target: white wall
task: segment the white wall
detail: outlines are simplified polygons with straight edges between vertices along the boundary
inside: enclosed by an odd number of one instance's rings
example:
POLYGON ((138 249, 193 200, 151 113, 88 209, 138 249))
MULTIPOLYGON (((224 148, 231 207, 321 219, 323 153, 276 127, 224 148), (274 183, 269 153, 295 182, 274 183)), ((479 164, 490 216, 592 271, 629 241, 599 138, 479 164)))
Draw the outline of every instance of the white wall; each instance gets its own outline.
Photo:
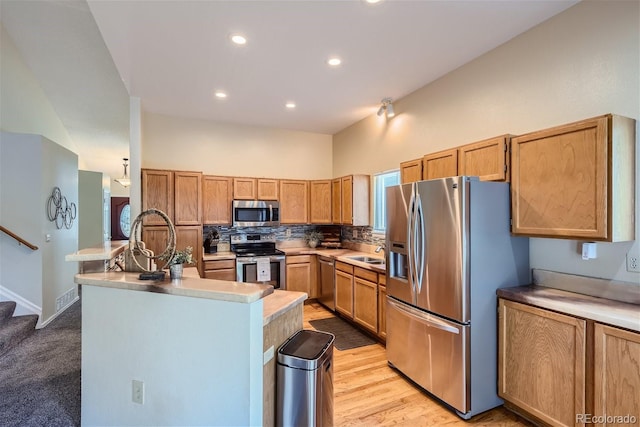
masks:
POLYGON ((42 279, 43 259, 42 254, 45 249, 45 230, 43 230, 42 221, 45 214, 45 200, 40 196, 41 180, 40 167, 43 153, 40 146, 40 137, 33 135, 21 135, 2 132, 0 136, 0 224, 41 249, 33 251, 25 246, 18 245, 16 241, 0 232, 0 286, 20 296, 36 306, 36 312, 40 311, 43 304, 42 295, 42 279), (21 163, 16 159, 27 159, 26 163, 21 163), (26 197, 31 194, 37 197, 26 197))
POLYGON ((103 185, 104 181, 102 172, 96 172, 80 170, 78 173, 78 213, 77 217, 78 227, 78 248, 82 249, 103 243, 103 217, 104 213, 103 204, 103 185))
POLYGON ((68 229, 63 226, 60 230, 46 217, 46 202, 56 185, 69 203, 78 203, 77 156, 63 147, 38 135, 15 134, 2 132, 0 136, 0 223, 39 248, 36 252, 20 245, 3 233, 0 237, 0 286, 25 299, 36 314, 41 314, 39 325, 48 322, 56 313, 56 299, 68 291, 77 289, 72 279, 77 270, 77 264, 65 262, 64 255, 77 251, 78 245, 78 230, 77 221, 68 229), (45 238, 50 235, 50 242, 45 238))
POLYGON ((258 127, 245 126, 194 119, 188 119, 145 112, 143 116, 142 129, 142 168, 151 168, 200 171, 210 175, 263 177, 300 179, 326 179, 332 177, 332 135, 258 127))
MULTIPOLYGON (((520 134, 608 113, 640 119, 640 3, 633 1, 583 1, 575 6, 413 93, 393 103, 397 116, 389 121, 373 115, 334 135, 333 175, 338 176, 350 173, 373 173, 398 167, 400 162, 420 157, 425 154, 507 133, 520 134)), ((626 272, 625 257, 628 251, 639 252, 637 226, 635 243, 598 244, 599 259, 582 262, 576 241, 553 239, 531 239, 531 267, 639 283, 640 275, 626 272)), ((638 203, 638 178, 636 188, 636 224, 640 225, 638 203)))
MULTIPOLYGON (((74 276, 78 270, 77 263, 65 261, 65 255, 78 251, 78 224, 76 219, 69 230, 65 227, 58 229, 54 223, 49 221, 44 212, 36 213, 41 220, 41 227, 45 234, 51 234, 51 241, 43 243, 41 280, 43 300, 41 322, 48 322, 56 313, 56 299, 67 292, 72 290, 77 296, 77 286, 74 282, 74 276)), ((35 193, 29 196, 38 199, 43 206, 55 186, 60 188, 62 196, 66 197, 68 202, 78 204, 78 156, 65 148, 45 138, 40 137, 42 155, 40 193, 35 193)), ((28 159, 22 159, 17 163, 28 164, 28 159)))
POLYGON ((2 59, 0 63, 0 86, 1 90, 0 103, 0 129, 8 132, 37 134, 42 135, 56 142, 72 151, 77 152, 76 148, 57 114, 42 89, 39 83, 25 63, 22 57, 5 29, 0 24, 0 50, 2 59))
POLYGON ((156 293, 90 286, 83 286, 81 415, 83 425, 161 425, 256 426, 262 424, 263 399, 263 301, 259 300, 251 304, 244 304, 156 293), (133 379, 144 382, 144 404, 132 403, 132 383, 133 379))

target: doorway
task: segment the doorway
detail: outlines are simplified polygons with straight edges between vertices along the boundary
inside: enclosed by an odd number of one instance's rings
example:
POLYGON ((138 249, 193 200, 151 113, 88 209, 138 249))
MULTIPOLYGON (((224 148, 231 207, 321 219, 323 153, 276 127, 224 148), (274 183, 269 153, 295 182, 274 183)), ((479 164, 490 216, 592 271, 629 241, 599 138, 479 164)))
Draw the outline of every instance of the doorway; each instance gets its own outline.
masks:
POLYGON ((129 197, 111 197, 111 240, 128 240, 130 233, 130 210, 129 197))

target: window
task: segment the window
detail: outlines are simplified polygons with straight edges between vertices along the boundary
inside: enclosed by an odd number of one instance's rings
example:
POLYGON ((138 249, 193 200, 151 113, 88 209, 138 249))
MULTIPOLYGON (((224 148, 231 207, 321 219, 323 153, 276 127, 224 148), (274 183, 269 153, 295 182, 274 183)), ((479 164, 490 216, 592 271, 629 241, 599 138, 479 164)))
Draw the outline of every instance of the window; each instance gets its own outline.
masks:
POLYGON ((374 177, 374 204, 373 202, 374 210, 374 221, 373 232, 384 233, 386 226, 386 187, 400 184, 400 170, 394 170, 375 174, 374 177))

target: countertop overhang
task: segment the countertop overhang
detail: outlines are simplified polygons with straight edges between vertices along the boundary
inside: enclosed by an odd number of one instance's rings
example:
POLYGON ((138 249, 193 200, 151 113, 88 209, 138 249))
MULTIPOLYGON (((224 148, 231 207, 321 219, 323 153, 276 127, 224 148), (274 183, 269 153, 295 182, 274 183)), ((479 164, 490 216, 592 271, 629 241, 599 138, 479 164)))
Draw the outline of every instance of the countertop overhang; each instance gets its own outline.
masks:
POLYGON ((161 281, 139 280, 139 272, 100 272, 96 273, 77 274, 74 278, 75 283, 83 285, 105 287, 138 291, 159 293, 240 303, 252 303, 273 293, 274 289, 271 285, 236 282, 185 276, 181 279, 170 280, 167 273, 166 279, 161 281))
POLYGON ((65 261, 90 261, 109 260, 115 257, 121 253, 129 246, 129 240, 118 240, 116 241, 108 241, 103 244, 90 247, 79 250, 71 254, 65 255, 65 261))

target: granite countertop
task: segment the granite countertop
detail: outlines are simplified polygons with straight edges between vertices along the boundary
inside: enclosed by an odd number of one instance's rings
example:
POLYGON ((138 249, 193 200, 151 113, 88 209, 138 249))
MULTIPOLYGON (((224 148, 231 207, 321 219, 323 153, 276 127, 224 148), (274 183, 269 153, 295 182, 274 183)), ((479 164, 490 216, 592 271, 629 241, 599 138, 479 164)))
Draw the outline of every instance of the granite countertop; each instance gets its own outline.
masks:
POLYGON ((170 280, 167 272, 166 280, 160 281, 139 280, 137 272, 101 272, 97 273, 77 274, 74 279, 75 283, 86 285, 160 293, 241 303, 252 303, 274 292, 273 286, 268 285, 235 282, 210 279, 203 279, 186 275, 180 280, 170 280))
POLYGON ((623 328, 638 332, 640 332, 640 305, 603 298, 537 285, 529 285, 510 288, 502 288, 497 290, 497 295, 502 298, 543 308, 623 328))
POLYGON ((275 319, 293 308, 298 304, 300 304, 307 299, 307 294, 303 292, 288 291, 275 289, 272 294, 266 296, 263 301, 263 308, 264 324, 265 326, 275 319))
POLYGON ((316 248, 304 247, 293 247, 289 248, 278 248, 281 250, 287 255, 313 255, 324 256, 332 258, 335 260, 381 273, 385 273, 386 269, 386 264, 370 264, 354 260, 348 257, 359 256, 368 256, 368 257, 384 259, 384 257, 379 254, 359 251, 348 249, 316 248))
POLYGON ((79 250, 71 254, 65 255, 65 261, 86 261, 109 260, 115 257, 124 251, 128 247, 129 241, 127 240, 120 240, 116 241, 109 241, 102 244, 79 250))

